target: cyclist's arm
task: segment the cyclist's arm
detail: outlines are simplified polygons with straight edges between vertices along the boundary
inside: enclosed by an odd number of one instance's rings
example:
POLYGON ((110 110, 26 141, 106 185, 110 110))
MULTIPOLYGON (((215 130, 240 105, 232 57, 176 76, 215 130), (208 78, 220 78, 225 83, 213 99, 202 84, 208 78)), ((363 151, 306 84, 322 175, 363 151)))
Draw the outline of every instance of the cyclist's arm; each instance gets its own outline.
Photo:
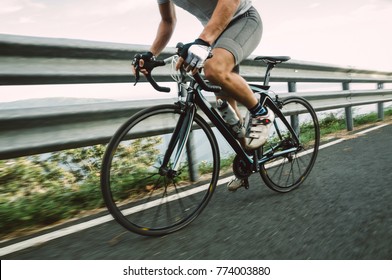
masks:
POLYGON ((240 4, 240 0, 219 0, 211 18, 200 35, 199 38, 207 42, 212 45, 225 29, 232 19, 240 4))
POLYGON ((176 23, 176 17, 174 5, 171 1, 163 4, 159 4, 159 8, 161 19, 157 32, 156 37, 150 49, 150 50, 155 56, 159 55, 161 51, 165 48, 169 41, 174 31, 176 23))

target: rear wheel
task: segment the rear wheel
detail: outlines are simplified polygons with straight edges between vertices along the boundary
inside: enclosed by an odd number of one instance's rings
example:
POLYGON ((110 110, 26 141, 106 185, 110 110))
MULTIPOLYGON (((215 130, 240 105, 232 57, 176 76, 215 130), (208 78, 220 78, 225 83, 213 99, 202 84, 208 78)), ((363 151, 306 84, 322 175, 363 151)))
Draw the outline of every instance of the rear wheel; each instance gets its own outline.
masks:
POLYGON ((215 189, 219 173, 219 153, 216 139, 209 126, 199 115, 195 115, 190 135, 185 144, 185 153, 177 153, 181 141, 177 141, 168 161, 166 168, 161 167, 172 138, 181 133, 174 133, 176 126, 177 130, 181 127, 177 125, 183 113, 179 106, 173 105, 163 105, 144 110, 134 116, 117 131, 108 145, 103 161, 101 176, 101 186, 104 199, 109 210, 115 219, 128 230, 142 235, 155 236, 165 235, 180 229, 192 222, 201 212, 209 201, 215 189), (180 164, 176 169, 172 166, 176 153, 180 164))
POLYGON ((272 160, 261 165, 260 173, 267 186, 273 190, 279 192, 288 192, 296 188, 302 184, 309 174, 316 160, 319 146, 320 138, 319 124, 316 113, 310 104, 305 99, 298 97, 289 97, 281 101, 282 106, 281 110, 285 118, 292 126, 299 140, 299 145, 295 143, 295 139, 286 126, 279 117, 275 117, 275 122, 271 129, 268 141, 263 148, 263 155, 271 156, 272 160))

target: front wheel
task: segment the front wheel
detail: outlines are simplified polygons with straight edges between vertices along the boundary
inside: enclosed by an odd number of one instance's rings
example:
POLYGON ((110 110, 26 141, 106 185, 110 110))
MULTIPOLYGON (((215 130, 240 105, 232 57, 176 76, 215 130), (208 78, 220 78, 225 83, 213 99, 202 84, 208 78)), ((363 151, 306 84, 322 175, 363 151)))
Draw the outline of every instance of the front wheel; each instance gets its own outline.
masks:
POLYGON ((289 97, 281 101, 281 111, 284 117, 291 125, 297 137, 293 135, 279 117, 276 117, 270 133, 268 141, 263 148, 263 153, 272 159, 260 166, 260 174, 267 186, 273 190, 279 192, 288 192, 296 188, 302 184, 309 174, 315 163, 319 149, 320 137, 319 125, 316 113, 310 104, 304 99, 300 97, 289 97), (295 138, 300 139, 298 144, 295 138))
POLYGON ((105 203, 113 217, 125 228, 136 233, 149 236, 159 236, 171 233, 180 229, 192 222, 203 210, 209 201, 215 189, 219 173, 219 154, 217 141, 210 127, 199 115, 195 114, 189 137, 181 142, 180 135, 184 135, 184 110, 176 105, 161 105, 141 111, 128 120, 116 133, 111 140, 104 156, 101 175, 101 187, 105 203), (173 167, 173 162, 178 162, 177 166, 173 167), (183 153, 177 151, 184 148, 183 153), (167 162, 165 167, 162 162, 167 162), (167 154, 167 150, 173 151, 167 154))

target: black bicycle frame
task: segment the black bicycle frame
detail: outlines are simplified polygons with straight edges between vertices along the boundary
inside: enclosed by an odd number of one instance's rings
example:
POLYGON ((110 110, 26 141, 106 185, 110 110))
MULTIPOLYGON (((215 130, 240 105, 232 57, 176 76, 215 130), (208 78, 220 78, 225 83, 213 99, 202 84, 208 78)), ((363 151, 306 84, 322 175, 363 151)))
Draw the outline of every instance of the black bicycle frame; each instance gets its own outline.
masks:
MULTIPOLYGON (((187 141, 191 130, 194 117, 196 113, 196 105, 200 108, 212 123, 220 132, 243 162, 245 162, 249 170, 256 171, 258 170, 258 166, 274 158, 297 151, 299 146, 299 140, 297 135, 276 104, 268 95, 259 91, 261 104, 269 107, 275 114, 279 118, 280 118, 289 131, 294 137, 295 147, 276 153, 268 153, 259 159, 255 151, 251 156, 245 151, 230 131, 225 122, 215 108, 205 99, 196 83, 192 83, 188 91, 187 100, 179 103, 182 113, 177 124, 165 155, 162 167, 163 170, 169 170, 167 167, 172 154, 175 148, 178 144, 181 145, 177 148, 176 152, 171 170, 176 171, 185 148, 185 144, 187 141)), ((282 141, 282 137, 279 132, 279 136, 282 141)), ((274 125, 276 126, 276 121, 274 121, 274 125)))

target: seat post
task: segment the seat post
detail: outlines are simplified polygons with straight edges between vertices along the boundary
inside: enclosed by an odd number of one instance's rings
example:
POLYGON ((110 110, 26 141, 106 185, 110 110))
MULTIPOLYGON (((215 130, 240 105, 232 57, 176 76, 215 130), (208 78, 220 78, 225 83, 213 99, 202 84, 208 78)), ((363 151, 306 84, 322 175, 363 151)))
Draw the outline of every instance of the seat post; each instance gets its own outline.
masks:
POLYGON ((275 66, 275 65, 280 63, 285 62, 291 59, 289 56, 258 56, 254 59, 257 61, 260 60, 267 64, 267 68, 264 80, 264 86, 268 87, 269 85, 270 76, 270 72, 275 66))
POLYGON ((265 86, 269 86, 270 74, 271 70, 275 67, 276 64, 271 62, 267 64, 267 67, 264 79, 264 81, 263 85, 265 86))

